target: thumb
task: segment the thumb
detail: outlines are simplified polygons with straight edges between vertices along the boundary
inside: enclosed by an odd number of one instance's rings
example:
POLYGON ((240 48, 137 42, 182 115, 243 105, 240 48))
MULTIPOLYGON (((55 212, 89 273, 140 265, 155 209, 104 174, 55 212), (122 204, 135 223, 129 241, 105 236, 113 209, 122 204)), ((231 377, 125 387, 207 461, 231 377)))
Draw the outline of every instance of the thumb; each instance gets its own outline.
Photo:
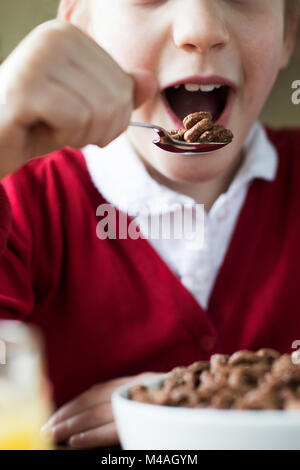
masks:
POLYGON ((151 98, 155 93, 158 87, 158 85, 155 76, 150 72, 146 70, 139 69, 131 72, 131 76, 134 81, 134 109, 140 107, 143 103, 151 98))

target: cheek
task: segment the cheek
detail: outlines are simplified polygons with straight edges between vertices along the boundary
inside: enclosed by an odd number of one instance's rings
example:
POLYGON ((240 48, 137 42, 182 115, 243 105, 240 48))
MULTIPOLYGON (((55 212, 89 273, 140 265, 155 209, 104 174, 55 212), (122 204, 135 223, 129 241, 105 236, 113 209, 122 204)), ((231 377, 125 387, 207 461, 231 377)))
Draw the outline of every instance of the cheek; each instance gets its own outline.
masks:
POLYGON ((108 8, 104 7, 99 7, 95 13, 96 17, 102 19, 96 23, 98 24, 93 26, 93 36, 100 46, 106 50, 118 63, 125 71, 130 71, 139 68, 143 68, 154 71, 156 68, 156 62, 159 56, 158 52, 160 48, 160 38, 152 22, 139 18, 139 15, 130 13, 127 8, 116 8, 117 2, 113 6, 109 5, 108 8), (123 34, 116 34, 116 31, 121 31, 123 34))
POLYGON ((157 56, 155 47, 149 47, 149 43, 145 45, 145 39, 143 35, 141 39, 138 38, 138 35, 135 34, 133 38, 128 38, 124 43, 118 46, 118 50, 119 54, 112 54, 115 59, 123 69, 129 72, 137 68, 141 69, 145 69, 151 71, 155 73, 157 69, 157 56))
POLYGON ((279 22, 271 25, 265 24, 267 35, 264 31, 263 24, 256 33, 252 33, 248 40, 243 43, 242 56, 244 58, 243 67, 245 86, 244 90, 246 102, 250 106, 256 103, 264 102, 271 90, 277 77, 281 65, 283 44, 283 29, 282 22, 278 21, 279 22), (260 35, 258 31, 263 31, 260 35))

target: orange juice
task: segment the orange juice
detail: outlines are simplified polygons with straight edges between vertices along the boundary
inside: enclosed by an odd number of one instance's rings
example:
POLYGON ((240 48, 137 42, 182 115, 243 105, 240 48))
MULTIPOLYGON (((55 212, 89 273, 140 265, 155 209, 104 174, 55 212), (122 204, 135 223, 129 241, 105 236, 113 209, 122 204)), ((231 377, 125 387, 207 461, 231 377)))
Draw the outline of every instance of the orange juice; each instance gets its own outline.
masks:
POLYGON ((51 444, 40 432, 41 426, 49 419, 51 412, 51 402, 48 389, 45 385, 46 383, 40 339, 37 339, 37 333, 28 327, 16 322, 0 322, 0 340, 6 344, 7 355, 0 365, 0 450, 36 450, 51 449, 51 444))
POLYGON ((2 410, 0 414, 0 450, 40 450, 51 449, 51 444, 45 437, 41 435, 40 430, 41 426, 46 422, 49 417, 48 408, 45 403, 36 401, 31 403, 24 401, 19 403, 15 402, 13 407, 9 406, 6 410, 2 410))

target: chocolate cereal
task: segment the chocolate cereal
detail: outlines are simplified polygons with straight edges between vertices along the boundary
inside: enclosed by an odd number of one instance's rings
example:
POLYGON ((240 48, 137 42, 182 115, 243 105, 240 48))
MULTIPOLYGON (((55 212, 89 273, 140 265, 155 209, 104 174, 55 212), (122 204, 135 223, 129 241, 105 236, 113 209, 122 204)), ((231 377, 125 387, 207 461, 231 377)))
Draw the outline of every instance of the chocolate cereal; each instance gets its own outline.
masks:
POLYGON ((215 354, 211 356, 210 361, 197 361, 187 367, 177 367, 172 370, 158 388, 154 389, 149 388, 144 385, 136 385, 129 390, 129 398, 140 402, 160 405, 195 408, 235 409, 246 410, 269 410, 273 409, 282 410, 300 409, 300 365, 293 362, 291 355, 287 354, 282 355, 277 351, 265 348, 255 352, 246 350, 238 351, 231 355, 215 354))
POLYGON ((211 113, 207 112, 198 112, 188 115, 183 121, 184 129, 176 129, 169 132, 170 138, 191 143, 210 143, 214 142, 219 143, 228 143, 232 141, 233 135, 231 131, 223 127, 222 125, 214 123, 211 113))

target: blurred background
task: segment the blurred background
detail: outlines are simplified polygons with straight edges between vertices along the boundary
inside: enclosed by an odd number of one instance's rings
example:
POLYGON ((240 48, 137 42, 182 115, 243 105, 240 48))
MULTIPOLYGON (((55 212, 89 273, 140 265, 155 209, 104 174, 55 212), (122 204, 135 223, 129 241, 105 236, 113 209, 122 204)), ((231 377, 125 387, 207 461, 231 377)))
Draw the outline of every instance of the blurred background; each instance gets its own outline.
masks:
MULTIPOLYGON (((55 17, 59 0, 0 0, 0 63, 27 33, 38 24, 42 22, 55 17)), ((262 114, 261 118, 264 123, 274 126, 293 126, 300 125, 300 105, 294 105, 291 100, 292 90, 291 85, 294 80, 300 80, 300 32, 299 30, 297 47, 291 63, 287 69, 281 72, 278 80, 266 105, 262 114)))

